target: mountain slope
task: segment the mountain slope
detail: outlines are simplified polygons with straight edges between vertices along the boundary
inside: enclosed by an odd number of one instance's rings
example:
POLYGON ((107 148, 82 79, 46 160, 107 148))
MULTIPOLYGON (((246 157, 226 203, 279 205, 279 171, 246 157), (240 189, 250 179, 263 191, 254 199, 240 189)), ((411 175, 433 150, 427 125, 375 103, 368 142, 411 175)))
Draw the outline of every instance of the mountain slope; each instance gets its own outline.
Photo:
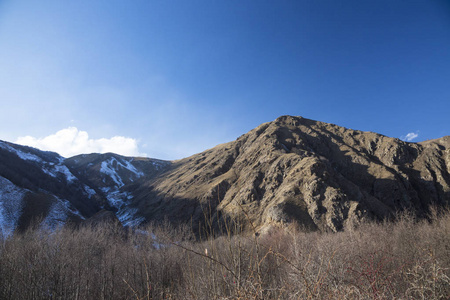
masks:
POLYGON ((69 220, 77 221, 94 213, 99 209, 101 199, 86 192, 86 186, 80 183, 77 179, 63 163, 63 158, 55 153, 41 151, 31 148, 0 141, 0 183, 1 187, 0 210, 0 217, 6 222, 2 222, 2 232, 7 233, 17 228, 22 230, 29 226, 33 219, 42 219, 48 226, 55 226, 59 223, 64 223, 69 220))
POLYGON ((112 211, 123 224, 134 226, 150 221, 190 222, 196 228, 206 218, 214 223, 221 217, 241 220, 244 227, 264 230, 273 225, 282 225, 295 221, 307 228, 336 231, 365 219, 382 219, 390 217, 398 210, 411 209, 421 218, 425 215, 430 205, 446 206, 450 204, 450 136, 420 143, 410 143, 371 132, 362 132, 299 117, 283 116, 274 121, 263 124, 233 141, 181 160, 169 162, 155 159, 126 157, 110 153, 81 155, 66 159, 56 154, 0 141, 0 223, 3 232, 26 228, 32 218, 39 216, 52 226, 72 220, 79 221, 90 217, 102 210, 112 211))
POLYGON ((127 206, 127 201, 132 198, 131 194, 123 189, 126 184, 132 183, 140 177, 144 176, 149 177, 167 163, 163 161, 141 158, 129 158, 114 154, 98 154, 82 155, 66 159, 55 153, 42 151, 33 148, 0 141, 0 233, 8 235, 17 229, 24 230, 35 220, 39 220, 48 226, 55 227, 69 222, 78 223, 93 216, 102 210, 114 211, 119 219, 125 225, 137 225, 145 220, 142 216, 135 216, 136 210, 127 206))
POLYGON ((146 158, 138 158, 126 157, 111 153, 97 154, 79 155, 65 160, 65 163, 76 176, 91 186, 95 187, 99 194, 103 196, 107 201, 106 208, 115 212, 118 218, 124 225, 135 226, 145 221, 145 218, 140 215, 136 208, 129 204, 134 197, 132 192, 142 178, 150 179, 170 165, 168 161, 146 158))
POLYGON ((422 215, 431 203, 449 205, 450 178, 449 174, 450 156, 450 137, 418 144, 405 142, 370 132, 362 132, 299 117, 283 116, 272 122, 263 124, 232 142, 218 146, 199 154, 174 162, 170 170, 145 183, 136 194, 135 202, 146 219, 160 219, 166 217, 172 220, 196 221, 201 219, 206 208, 218 211, 233 218, 247 216, 258 229, 275 224, 288 223, 295 220, 309 228, 334 231, 342 229, 345 225, 366 218, 384 219, 399 209, 409 208, 417 210, 422 215))

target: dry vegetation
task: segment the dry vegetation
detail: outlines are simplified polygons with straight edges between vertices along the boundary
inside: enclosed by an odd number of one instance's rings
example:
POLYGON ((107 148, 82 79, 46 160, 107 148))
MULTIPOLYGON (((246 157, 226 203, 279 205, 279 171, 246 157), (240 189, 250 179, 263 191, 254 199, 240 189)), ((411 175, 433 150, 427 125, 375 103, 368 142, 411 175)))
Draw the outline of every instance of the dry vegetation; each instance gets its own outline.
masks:
MULTIPOLYGON (((441 214, 433 213, 429 221, 417 221, 408 214, 401 215, 396 223, 362 224, 356 229, 349 228, 339 233, 304 232, 294 226, 287 229, 275 229, 258 236, 226 235, 201 241, 195 240, 187 228, 173 228, 168 225, 150 226, 144 230, 126 234, 120 227, 104 225, 93 228, 70 229, 64 228, 51 232, 42 228, 30 230, 1 240, 0 249, 0 299, 450 299, 450 211, 441 214)), ((236 230, 236 224, 229 231, 236 230)))

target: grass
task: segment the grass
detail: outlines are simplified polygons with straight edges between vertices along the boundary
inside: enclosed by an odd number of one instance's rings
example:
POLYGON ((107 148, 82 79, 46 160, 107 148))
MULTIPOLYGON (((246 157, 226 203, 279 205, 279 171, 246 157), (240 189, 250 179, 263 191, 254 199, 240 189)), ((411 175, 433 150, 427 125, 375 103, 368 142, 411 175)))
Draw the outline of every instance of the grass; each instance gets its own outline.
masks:
POLYGON ((399 215, 396 222, 368 223, 336 233, 305 232, 292 224, 287 228, 273 228, 264 234, 258 235, 227 234, 238 231, 240 224, 234 224, 221 235, 211 236, 198 241, 186 226, 174 228, 167 224, 153 225, 135 232, 125 232, 121 228, 111 225, 77 229, 63 228, 51 232, 43 228, 35 228, 0 240, 0 299, 450 299, 450 212, 435 210, 428 220, 418 220, 406 213, 399 215))

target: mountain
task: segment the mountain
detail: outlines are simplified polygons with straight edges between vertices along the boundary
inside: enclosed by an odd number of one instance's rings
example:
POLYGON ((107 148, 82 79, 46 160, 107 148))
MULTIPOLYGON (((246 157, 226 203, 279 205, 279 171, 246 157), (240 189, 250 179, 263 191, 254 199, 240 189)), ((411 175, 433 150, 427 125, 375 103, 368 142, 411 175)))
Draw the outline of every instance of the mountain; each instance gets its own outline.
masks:
POLYGON ((166 217, 172 220, 201 219, 205 206, 212 211, 216 210, 232 218, 245 216, 257 228, 263 228, 273 224, 285 224, 294 220, 309 228, 338 231, 348 223, 357 222, 362 219, 382 219, 390 216, 397 211, 406 208, 416 210, 419 215, 423 215, 431 204, 448 205, 450 198, 450 137, 419 143, 409 143, 375 133, 358 131, 299 117, 283 116, 272 122, 263 124, 232 142, 221 145, 196 155, 174 162, 163 174, 145 182, 137 191, 133 202, 147 219, 160 219, 166 217))
POLYGON ((106 203, 102 208, 114 211, 119 219, 124 225, 135 226, 145 221, 144 217, 140 215, 136 208, 132 205, 130 200, 134 197, 133 192, 142 179, 150 180, 167 168, 171 163, 167 161, 138 157, 126 157, 111 153, 105 154, 95 154, 79 155, 65 160, 64 163, 76 177, 90 186, 95 188, 100 195, 104 198, 106 203))
POLYGON ((81 155, 65 159, 54 153, 45 152, 0 141, 0 220, 10 228, 24 228, 30 216, 39 214, 50 220, 56 206, 61 215, 55 219, 59 221, 88 218, 101 210, 113 211, 122 223, 133 226, 150 221, 190 222, 195 227, 206 219, 216 224, 219 218, 239 219, 245 227, 263 231, 270 226, 288 224, 294 221, 309 229, 337 231, 365 219, 381 220, 390 217, 399 210, 408 209, 415 211, 419 217, 425 216, 430 205, 445 206, 450 205, 450 136, 419 143, 410 143, 371 132, 363 132, 300 117, 282 116, 274 121, 263 124, 232 142, 226 143, 187 158, 171 162, 147 158, 131 158, 109 153, 81 155))
POLYGON ((130 158, 110 153, 81 155, 66 159, 55 153, 41 151, 33 148, 0 141, 0 232, 9 236, 15 229, 23 230, 36 220, 43 223, 47 226, 54 227, 70 222, 77 224, 98 214, 102 210, 113 211, 124 225, 136 225, 145 220, 140 216, 135 216, 136 210, 126 204, 132 196, 122 187, 144 176, 150 178, 169 162, 145 158, 130 158))

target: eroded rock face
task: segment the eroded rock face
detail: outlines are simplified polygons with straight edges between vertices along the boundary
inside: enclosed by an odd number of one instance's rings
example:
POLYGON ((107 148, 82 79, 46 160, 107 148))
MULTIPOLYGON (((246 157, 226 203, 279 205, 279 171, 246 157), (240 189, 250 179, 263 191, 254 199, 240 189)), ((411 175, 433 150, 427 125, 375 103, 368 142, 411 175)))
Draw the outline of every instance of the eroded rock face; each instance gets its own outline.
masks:
POLYGON ((204 216, 206 207, 213 215, 217 212, 234 218, 238 217, 260 230, 274 224, 286 224, 295 221, 308 228, 337 231, 364 218, 383 219, 404 208, 415 209, 419 215, 423 215, 430 204, 445 205, 450 204, 450 137, 419 143, 409 143, 370 132, 362 132, 299 117, 283 116, 272 122, 263 124, 232 142, 220 145, 204 152, 173 163, 169 170, 143 184, 135 195, 135 204, 149 220, 167 218, 174 220, 197 222, 204 216))

